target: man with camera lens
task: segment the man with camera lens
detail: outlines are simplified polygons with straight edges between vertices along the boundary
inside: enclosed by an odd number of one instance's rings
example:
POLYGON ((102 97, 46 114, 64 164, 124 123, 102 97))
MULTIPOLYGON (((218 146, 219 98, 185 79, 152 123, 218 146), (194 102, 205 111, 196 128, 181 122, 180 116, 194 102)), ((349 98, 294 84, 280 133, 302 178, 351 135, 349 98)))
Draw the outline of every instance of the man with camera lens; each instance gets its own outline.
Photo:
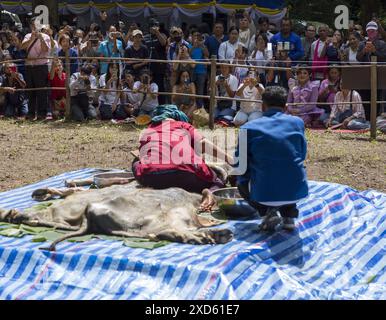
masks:
MULTIPOLYGON (((28 88, 43 88, 48 87, 48 66, 49 62, 48 59, 51 47, 50 37, 37 29, 35 23, 36 17, 31 19, 30 27, 32 32, 26 35, 22 43, 21 49, 26 50, 27 54, 26 65, 26 82, 28 88)), ((29 108, 28 117, 31 119, 45 119, 48 108, 48 91, 44 90, 40 90, 36 91, 28 91, 29 108)))
POLYGON ((8 90, 5 88, 19 89, 23 89, 27 86, 23 78, 22 74, 18 73, 14 64, 6 63, 4 66, 4 75, 0 79, 0 87, 4 88, 5 93, 5 117, 12 117, 17 116, 24 119, 27 114, 28 108, 23 92, 17 92, 12 90, 8 90))
POLYGON ((152 115, 155 108, 159 105, 158 98, 158 88, 157 84, 152 81, 152 75, 150 70, 146 69, 141 71, 140 77, 140 81, 135 82, 133 87, 133 91, 136 95, 136 99, 135 104, 139 107, 134 113, 135 116, 140 115, 152 115))
MULTIPOLYGON (((165 34, 160 31, 160 24, 156 19, 152 18, 149 23, 149 33, 144 36, 144 41, 147 48, 149 52, 149 58, 157 60, 166 60, 166 54, 167 38, 165 34)), ((153 81, 158 85, 160 93, 165 91, 164 80, 165 82, 165 74, 167 65, 164 63, 153 62, 149 64, 149 68, 153 75, 153 81)), ((159 96, 159 102, 162 106, 166 101, 165 96, 159 96)))
POLYGON ((86 119, 96 119, 96 111, 92 104, 94 91, 90 91, 97 88, 96 78, 92 74, 92 66, 86 63, 81 69, 79 73, 74 73, 71 77, 70 83, 71 101, 71 118, 76 121, 83 121, 86 119))

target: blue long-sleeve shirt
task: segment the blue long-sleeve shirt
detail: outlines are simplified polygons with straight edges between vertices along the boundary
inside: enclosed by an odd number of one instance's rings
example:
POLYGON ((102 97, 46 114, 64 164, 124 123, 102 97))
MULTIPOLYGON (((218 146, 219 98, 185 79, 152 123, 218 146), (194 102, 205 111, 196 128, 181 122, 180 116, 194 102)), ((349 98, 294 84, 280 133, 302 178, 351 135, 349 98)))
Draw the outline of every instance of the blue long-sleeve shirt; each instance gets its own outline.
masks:
POLYGON ((289 58, 293 61, 298 61, 302 60, 305 54, 302 43, 301 38, 293 32, 290 33, 289 37, 285 38, 282 34, 283 33, 279 32, 271 38, 271 41, 274 46, 276 46, 278 42, 290 42, 290 47, 289 58))
MULTIPOLYGON (((246 185, 250 185, 250 200, 257 202, 267 202, 296 201, 304 198, 308 196, 308 188, 307 177, 304 165, 307 152, 307 145, 304 133, 304 122, 299 118, 284 114, 280 108, 271 108, 260 118, 252 121, 241 127, 241 130, 247 130, 247 154, 243 155, 247 157, 247 169, 245 173, 238 177, 238 184, 246 185)), ((238 157, 239 150, 236 151, 236 157, 238 157)))

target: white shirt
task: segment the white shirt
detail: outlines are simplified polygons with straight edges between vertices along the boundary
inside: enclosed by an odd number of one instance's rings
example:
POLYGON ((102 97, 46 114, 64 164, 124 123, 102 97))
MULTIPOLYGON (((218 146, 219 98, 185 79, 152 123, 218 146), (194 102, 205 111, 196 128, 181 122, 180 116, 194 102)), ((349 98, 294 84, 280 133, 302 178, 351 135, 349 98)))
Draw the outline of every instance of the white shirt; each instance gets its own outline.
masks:
MULTIPOLYGON (((257 51, 255 55, 254 52, 248 59, 248 61, 251 65, 256 66, 265 66, 266 64, 265 60, 267 60, 266 57, 265 52, 259 51, 257 51)), ((261 74, 261 73, 265 73, 265 70, 263 69, 258 69, 258 73, 261 74)))
MULTIPOLYGON (((146 96, 142 93, 138 93, 138 98, 140 98, 136 101, 139 102, 140 109, 144 110, 145 111, 152 111, 159 105, 157 96, 154 100, 150 94, 146 94, 146 96)), ((155 83, 151 83, 150 88, 151 93, 158 93, 158 85, 155 83)), ((138 81, 134 83, 133 91, 134 90, 138 90, 140 87, 141 83, 142 82, 138 81)))
MULTIPOLYGON (((120 104, 119 103, 119 92, 101 92, 99 99, 100 102, 108 105, 112 105, 116 103, 120 104)), ((107 74, 104 74, 100 77, 99 82, 99 87, 103 89, 107 88, 106 87, 106 78, 107 74)), ((113 81, 110 85, 109 89, 117 90, 117 81, 113 81)))
POLYGON ((221 60, 228 60, 230 61, 234 59, 235 57, 235 52, 238 48, 238 47, 243 45, 241 43, 237 41, 236 43, 232 44, 228 41, 224 42, 220 45, 218 53, 220 61, 221 60))
POLYGON ((347 110, 350 110, 350 104, 340 104, 343 102, 352 102, 351 107, 352 105, 353 116, 356 118, 361 119, 365 119, 365 112, 363 107, 362 100, 360 95, 357 91, 353 90, 352 93, 352 100, 350 101, 351 94, 351 90, 345 98, 343 94, 340 90, 335 96, 334 105, 333 104, 330 116, 330 119, 334 119, 339 113, 342 113, 347 110))
MULTIPOLYGON (((238 79, 234 76, 231 73, 228 78, 225 80, 228 84, 232 92, 237 92, 238 86, 238 79)), ((225 88, 225 86, 216 86, 216 96, 229 97, 229 96, 225 88), (220 90, 222 92, 219 92, 219 88, 220 90)), ((236 101, 233 101, 232 103, 232 107, 235 111, 236 109, 236 101)), ((219 79, 219 76, 216 76, 216 83, 219 79)))
POLYGON ((357 51, 353 51, 350 47, 349 49, 349 62, 354 63, 358 63, 357 56, 357 51))
MULTIPOLYGON (((260 100, 263 98, 262 97, 257 87, 252 87, 252 88, 248 85, 243 91, 243 99, 254 100, 260 100)), ((256 112, 257 111, 262 112, 262 103, 254 102, 243 102, 245 101, 241 102, 240 107, 241 111, 248 113, 256 112)), ((259 83, 259 87, 264 90, 264 86, 263 85, 259 83)), ((242 83, 238 89, 239 90, 242 88, 243 84, 242 83)))

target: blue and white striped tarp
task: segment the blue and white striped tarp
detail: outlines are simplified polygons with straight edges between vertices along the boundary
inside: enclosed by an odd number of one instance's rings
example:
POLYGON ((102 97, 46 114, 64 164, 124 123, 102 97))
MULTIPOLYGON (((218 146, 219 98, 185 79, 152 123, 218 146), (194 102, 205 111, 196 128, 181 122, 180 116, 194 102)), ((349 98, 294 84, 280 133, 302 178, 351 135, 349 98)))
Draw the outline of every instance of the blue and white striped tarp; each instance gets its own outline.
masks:
MULTIPOLYGON (((234 231, 235 239, 226 245, 200 246, 174 244, 151 251, 126 247, 120 242, 97 240, 81 243, 62 243, 55 254, 38 250, 41 244, 31 242, 31 236, 19 239, 0 237, 0 299, 164 299, 386 299, 385 221, 386 217, 386 195, 375 191, 358 192, 348 187, 335 184, 310 182, 310 197, 299 204, 301 214, 297 224, 298 232, 291 234, 283 232, 272 235, 256 233, 257 221, 232 221, 225 225, 234 231)), ((96 169, 86 169, 80 171, 68 173, 25 187, 0 194, 0 207, 24 209, 35 204, 30 197, 33 190, 41 186, 62 187, 64 179, 86 178, 95 173, 96 169)))

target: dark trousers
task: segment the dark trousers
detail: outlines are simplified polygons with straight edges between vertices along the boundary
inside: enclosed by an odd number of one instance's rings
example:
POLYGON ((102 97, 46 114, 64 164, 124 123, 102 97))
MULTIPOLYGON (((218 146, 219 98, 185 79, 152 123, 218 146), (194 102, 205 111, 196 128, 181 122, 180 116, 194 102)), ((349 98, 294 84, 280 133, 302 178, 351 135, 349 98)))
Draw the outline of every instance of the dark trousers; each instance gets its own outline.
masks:
MULTIPOLYGON (((299 214, 296 204, 288 204, 290 205, 285 205, 278 208, 278 210, 283 218, 298 218, 299 214)), ((250 201, 249 204, 254 208, 259 211, 259 215, 263 217, 267 215, 268 211, 271 207, 266 206, 256 202, 250 201)))
MULTIPOLYGON (((220 179, 218 178, 213 182, 204 181, 198 177, 193 173, 185 171, 172 171, 170 172, 151 174, 144 175, 140 177, 136 177, 136 179, 142 186, 157 189, 180 188, 185 190, 188 192, 197 193, 201 194, 204 189, 208 189, 212 191, 225 187, 220 179)), ((133 163, 133 171, 135 174, 135 167, 137 163, 133 163)))
MULTIPOLYGON (((371 101, 371 90, 360 90, 359 92, 363 101, 371 101)), ((371 115, 371 104, 365 103, 363 103, 364 111, 365 109, 366 120, 370 121, 371 115)), ((377 90, 377 101, 378 101, 382 100, 383 94, 382 95, 382 90, 377 90)), ((381 113, 381 104, 377 104, 377 115, 378 117, 381 113)))
MULTIPOLYGON (((48 90, 39 90, 37 91, 27 91, 29 103, 28 111, 29 117, 35 117, 36 112, 39 117, 45 117, 48 109, 48 90)), ((37 88, 48 87, 48 65, 37 65, 35 66, 26 66, 26 80, 27 88, 37 88)))

